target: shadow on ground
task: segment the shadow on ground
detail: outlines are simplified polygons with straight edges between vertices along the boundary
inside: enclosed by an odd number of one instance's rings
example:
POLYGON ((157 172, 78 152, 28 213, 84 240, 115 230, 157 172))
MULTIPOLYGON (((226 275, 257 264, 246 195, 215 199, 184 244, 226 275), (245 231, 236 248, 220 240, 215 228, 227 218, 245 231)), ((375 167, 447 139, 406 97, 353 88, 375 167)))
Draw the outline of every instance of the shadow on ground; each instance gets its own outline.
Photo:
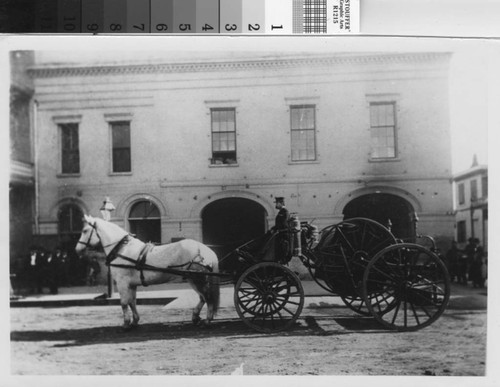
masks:
POLYGON ((169 323, 156 323, 142 324, 138 327, 128 331, 124 331, 119 327, 97 327, 77 329, 64 329, 56 331, 41 330, 31 331, 11 331, 11 341, 19 341, 35 342, 42 341, 55 342, 54 347, 66 347, 81 346, 111 343, 113 344, 152 341, 157 340, 174 340, 182 338, 202 339, 206 338, 223 337, 228 339, 235 338, 251 338, 271 336, 288 336, 341 335, 359 333, 379 333, 387 332, 372 318, 322 316, 318 317, 306 316, 285 332, 261 333, 253 330, 239 319, 216 320, 209 328, 197 326, 187 322, 169 323), (321 319, 321 325, 327 325, 333 329, 327 330, 323 329, 318 323, 317 319, 321 319))

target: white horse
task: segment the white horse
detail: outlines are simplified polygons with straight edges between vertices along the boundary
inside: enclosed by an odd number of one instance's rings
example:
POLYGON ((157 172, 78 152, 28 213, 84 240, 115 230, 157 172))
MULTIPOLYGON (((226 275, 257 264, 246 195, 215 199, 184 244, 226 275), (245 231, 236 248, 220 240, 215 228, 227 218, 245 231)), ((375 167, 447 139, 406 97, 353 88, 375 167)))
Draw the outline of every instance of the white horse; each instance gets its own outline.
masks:
POLYGON ((140 318, 136 306, 136 291, 138 284, 143 286, 168 282, 188 271, 187 280, 199 295, 200 301, 193 310, 192 319, 193 323, 197 324, 201 322, 200 313, 205 303, 207 304, 207 316, 206 325, 211 322, 219 306, 219 277, 209 273, 218 273, 218 260, 216 254, 208 247, 196 241, 188 239, 165 245, 157 245, 147 244, 135 238, 117 225, 98 218, 84 215, 84 226, 75 250, 79 255, 88 247, 102 246, 120 297, 124 322, 123 329, 129 329, 137 326, 140 318), (132 321, 129 315, 128 306, 132 312, 132 321))

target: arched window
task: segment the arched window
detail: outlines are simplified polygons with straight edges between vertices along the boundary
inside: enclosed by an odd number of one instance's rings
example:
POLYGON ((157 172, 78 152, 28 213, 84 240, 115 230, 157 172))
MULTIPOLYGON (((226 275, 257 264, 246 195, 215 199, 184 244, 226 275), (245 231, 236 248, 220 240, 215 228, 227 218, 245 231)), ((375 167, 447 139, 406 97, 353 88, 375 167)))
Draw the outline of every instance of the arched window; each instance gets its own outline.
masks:
POLYGON ((61 246, 70 251, 75 245, 80 236, 81 231, 83 227, 83 211, 76 205, 72 204, 68 204, 61 207, 58 214, 58 225, 59 237, 61 246))
POLYGON ((157 206, 151 201, 144 200, 137 202, 131 207, 128 219, 131 233, 136 235, 138 239, 147 242, 161 243, 161 215, 157 206))

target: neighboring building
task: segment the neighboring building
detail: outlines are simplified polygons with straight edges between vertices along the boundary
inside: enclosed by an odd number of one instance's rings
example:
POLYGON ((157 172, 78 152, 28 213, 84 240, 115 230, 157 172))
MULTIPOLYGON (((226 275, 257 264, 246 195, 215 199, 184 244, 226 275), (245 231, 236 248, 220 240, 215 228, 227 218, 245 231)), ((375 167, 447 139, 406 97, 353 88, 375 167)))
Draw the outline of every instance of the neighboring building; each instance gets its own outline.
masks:
POLYGON ((485 165, 479 165, 475 156, 470 169, 455 175, 453 179, 455 188, 456 216, 456 240, 461 248, 465 247, 469 238, 478 238, 485 251, 488 251, 488 167, 485 165))
POLYGON ((313 220, 320 228, 341 221, 346 217, 361 216, 373 218, 385 224, 390 219, 394 235, 412 239, 415 235, 415 212, 419 219, 418 232, 430 234, 447 247, 453 236, 451 153, 448 110, 448 77, 449 55, 441 53, 413 53, 310 55, 262 55, 253 57, 233 55, 209 60, 198 58, 167 60, 145 60, 141 63, 97 63, 98 58, 63 64, 46 52, 37 52, 36 66, 32 71, 37 102, 37 151, 39 155, 38 206, 40 234, 49 246, 61 243, 71 247, 79 235, 82 212, 97 215, 104 199, 108 195, 116 207, 111 220, 143 239, 164 243, 186 236, 213 245, 234 246, 266 231, 275 222, 274 196, 285 196, 288 210, 298 213, 301 220, 313 220))
POLYGON ((33 151, 32 120, 33 102, 33 81, 27 74, 27 68, 34 65, 34 53, 30 51, 17 51, 11 53, 10 58, 11 67, 10 104, 10 174, 9 189, 10 211, 9 215, 11 272, 17 272, 22 259, 29 254, 30 245, 33 241, 33 220, 35 197, 35 173, 33 151))

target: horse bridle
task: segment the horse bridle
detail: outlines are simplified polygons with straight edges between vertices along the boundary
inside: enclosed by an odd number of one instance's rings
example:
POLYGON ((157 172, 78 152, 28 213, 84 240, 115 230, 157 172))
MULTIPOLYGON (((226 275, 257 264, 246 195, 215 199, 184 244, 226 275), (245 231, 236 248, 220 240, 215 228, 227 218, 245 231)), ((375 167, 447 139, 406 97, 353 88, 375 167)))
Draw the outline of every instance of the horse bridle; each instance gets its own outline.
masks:
POLYGON ((92 230, 87 241, 88 242, 83 242, 80 240, 77 241, 77 244, 82 244, 86 247, 92 247, 90 243, 92 237, 95 230, 97 236, 99 239, 100 240, 98 233, 97 235, 97 230, 95 224, 92 224, 88 223, 88 224, 92 229, 92 230))

